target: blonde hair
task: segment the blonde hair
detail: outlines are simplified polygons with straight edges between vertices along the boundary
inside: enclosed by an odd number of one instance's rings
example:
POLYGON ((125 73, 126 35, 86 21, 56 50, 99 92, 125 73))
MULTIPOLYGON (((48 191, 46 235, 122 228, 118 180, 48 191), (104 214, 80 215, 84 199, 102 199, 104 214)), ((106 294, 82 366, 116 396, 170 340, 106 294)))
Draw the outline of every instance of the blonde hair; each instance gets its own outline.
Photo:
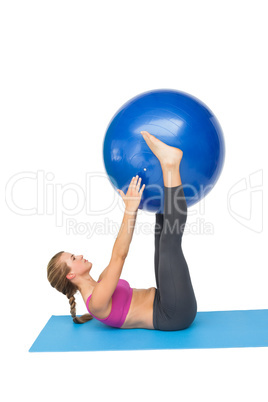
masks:
POLYGON ((73 320, 76 324, 82 324, 94 318, 89 314, 85 314, 79 317, 76 316, 76 304, 74 294, 79 290, 77 286, 70 281, 66 276, 72 269, 64 262, 60 262, 60 258, 64 251, 61 251, 53 256, 49 262, 47 268, 47 276, 48 280, 53 288, 66 295, 69 300, 71 316, 72 316, 73 320))

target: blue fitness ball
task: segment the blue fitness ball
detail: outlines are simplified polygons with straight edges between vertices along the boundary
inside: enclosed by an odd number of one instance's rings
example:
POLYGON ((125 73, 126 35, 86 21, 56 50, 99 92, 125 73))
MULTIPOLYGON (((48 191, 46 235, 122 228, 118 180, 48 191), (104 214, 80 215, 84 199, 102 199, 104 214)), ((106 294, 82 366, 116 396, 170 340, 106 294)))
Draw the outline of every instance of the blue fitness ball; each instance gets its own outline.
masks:
POLYGON ((107 128, 103 144, 103 154, 105 169, 110 180, 115 189, 120 189, 126 193, 132 177, 138 174, 142 179, 141 183, 146 185, 138 208, 157 213, 163 213, 164 203, 164 186, 161 166, 159 161, 147 145, 140 132, 147 131, 168 145, 179 148, 184 152, 180 167, 180 172, 185 196, 188 207, 194 205, 209 193, 216 183, 221 173, 224 164, 225 148, 223 133, 218 121, 209 108, 202 102, 191 95, 180 91, 167 89, 160 89, 142 93, 127 101, 116 113, 112 118, 107 128))

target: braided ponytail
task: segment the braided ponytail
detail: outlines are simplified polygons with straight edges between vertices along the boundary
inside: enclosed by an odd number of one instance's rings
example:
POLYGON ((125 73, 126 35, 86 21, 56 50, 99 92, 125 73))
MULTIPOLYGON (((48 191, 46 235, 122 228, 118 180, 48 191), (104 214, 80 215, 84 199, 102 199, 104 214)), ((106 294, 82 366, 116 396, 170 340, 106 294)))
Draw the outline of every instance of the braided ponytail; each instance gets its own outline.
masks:
POLYGON ((78 291, 78 287, 66 278, 66 276, 70 271, 70 269, 66 263, 60 263, 60 256, 62 255, 63 251, 53 256, 48 264, 47 269, 47 277, 52 287, 53 287, 60 292, 67 296, 69 300, 71 315, 75 324, 81 324, 85 323, 93 318, 90 314, 85 314, 79 317, 76 316, 76 304, 74 295, 78 291))
POLYGON ((73 320, 76 324, 82 324, 92 319, 93 317, 89 314, 85 314, 79 317, 76 316, 76 304, 74 295, 72 295, 69 297, 67 296, 69 300, 71 316, 72 316, 73 320))

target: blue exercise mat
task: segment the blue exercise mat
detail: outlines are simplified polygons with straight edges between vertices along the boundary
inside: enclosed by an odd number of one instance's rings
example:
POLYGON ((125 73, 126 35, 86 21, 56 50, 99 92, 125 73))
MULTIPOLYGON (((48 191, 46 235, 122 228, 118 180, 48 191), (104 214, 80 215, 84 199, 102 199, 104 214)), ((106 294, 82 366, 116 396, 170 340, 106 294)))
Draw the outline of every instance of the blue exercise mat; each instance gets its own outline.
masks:
POLYGON ((109 327, 94 319, 84 324, 80 325, 73 323, 71 316, 52 316, 31 347, 29 352, 42 352, 95 351, 173 349, 231 348, 246 347, 268 347, 268 310, 261 310, 220 311, 206 312, 198 312, 194 323, 187 329, 180 331, 164 331, 140 329, 120 329, 109 327))

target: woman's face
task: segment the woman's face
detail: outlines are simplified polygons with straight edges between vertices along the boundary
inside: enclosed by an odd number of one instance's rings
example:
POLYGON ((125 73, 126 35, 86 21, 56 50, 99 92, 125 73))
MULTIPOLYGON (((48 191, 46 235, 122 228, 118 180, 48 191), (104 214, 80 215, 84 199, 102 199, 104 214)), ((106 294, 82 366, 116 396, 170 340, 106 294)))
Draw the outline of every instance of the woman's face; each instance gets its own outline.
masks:
POLYGON ((87 260, 83 258, 83 255, 76 255, 66 252, 64 252, 61 257, 61 261, 66 263, 70 268, 71 270, 67 276, 68 279, 72 279, 76 276, 80 276, 86 273, 89 273, 92 267, 92 263, 87 260))

